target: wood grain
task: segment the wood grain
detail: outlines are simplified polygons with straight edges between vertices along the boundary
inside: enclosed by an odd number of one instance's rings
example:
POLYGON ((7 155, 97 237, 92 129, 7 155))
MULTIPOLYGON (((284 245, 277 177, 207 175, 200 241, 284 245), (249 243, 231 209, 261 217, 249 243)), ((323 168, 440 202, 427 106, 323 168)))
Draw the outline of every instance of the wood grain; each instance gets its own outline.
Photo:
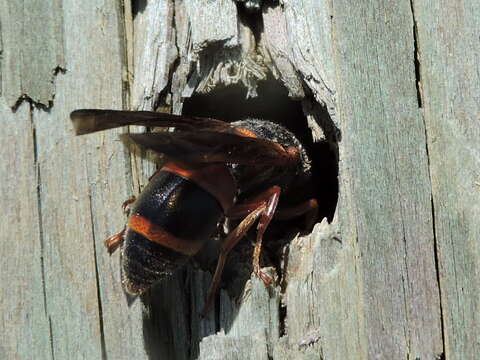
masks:
POLYGON ((333 61, 334 41, 332 30, 333 18, 331 2, 323 0, 308 0, 294 1, 290 0, 284 2, 284 16, 287 24, 289 43, 292 55, 292 61, 296 70, 301 73, 304 82, 312 92, 317 102, 327 108, 333 120, 335 120, 335 73, 336 69, 333 61))
MULTIPOLYGON (((31 248, 31 259, 12 253, 12 260, 16 259, 27 276, 11 289, 22 295, 12 297, 24 311, 23 317, 32 319, 19 321, 13 328, 18 331, 16 348, 14 338, 9 343, 6 358, 81 358, 96 359, 106 356, 136 358, 138 354, 144 354, 143 339, 141 335, 141 309, 138 303, 129 309, 119 288, 118 257, 109 258, 103 248, 102 238, 123 227, 121 212, 110 213, 110 209, 118 208, 127 195, 126 152, 114 133, 75 139, 69 119, 69 112, 78 107, 98 107, 121 108, 123 99, 122 70, 124 61, 123 40, 118 22, 122 14, 113 2, 101 5, 96 2, 84 2, 80 3, 65 1, 54 12, 68 27, 61 27, 54 37, 38 30, 36 21, 17 13, 25 29, 25 35, 34 32, 48 43, 59 37, 63 38, 62 56, 65 60, 66 73, 55 74, 55 100, 50 111, 25 103, 13 114, 5 105, 2 109, 2 124, 9 123, 11 131, 2 135, 2 140, 17 144, 24 161, 19 163, 18 171, 25 194, 12 209, 20 215, 25 207, 38 218, 25 214, 16 231, 19 245, 23 236, 28 238, 23 245, 31 248), (24 165, 31 168, 30 174, 22 174, 24 165), (28 181, 34 191, 33 198, 27 188, 28 181), (130 333, 129 344, 122 339, 130 333), (31 159, 28 166, 27 149, 31 159), (29 220, 30 226, 21 224, 29 220)), ((32 70, 22 73, 34 75, 36 85, 44 91, 51 91, 51 77, 37 78, 42 71, 44 58, 31 56, 28 65, 32 70)), ((5 58, 15 57, 16 48, 7 44, 4 49, 5 58)), ((8 22, 2 24, 2 38, 6 39, 12 31, 8 22)), ((4 275, 7 279, 15 276, 14 269, 8 264, 4 275)), ((49 6, 37 9, 44 12, 37 21, 51 15, 49 6)), ((2 76, 3 86, 15 80, 2 76)), ((10 305, 6 307, 10 316, 15 313, 10 305)), ((6 185, 11 188, 15 183, 12 177, 6 185)), ((14 163, 7 162, 13 171, 14 163)), ((2 278, 2 287, 8 283, 2 278)), ((17 78, 21 84, 27 83, 17 78)))
POLYGON ((360 6, 353 6, 349 3, 340 1, 334 4, 334 27, 339 115, 342 123, 342 140, 339 145, 340 157, 341 200, 338 206, 339 211, 340 231, 348 231, 341 239, 353 248, 355 259, 356 286, 352 289, 360 306, 362 340, 366 358, 436 358, 443 352, 439 294, 435 265, 433 221, 424 123, 416 99, 414 52, 413 17, 408 2, 399 2, 394 5, 376 1, 360 6))
POLYGON ((132 85, 132 108, 142 110, 150 110, 154 108, 159 100, 159 94, 167 85, 169 81, 169 77, 174 62, 178 56, 176 44, 176 30, 173 23, 175 10, 172 1, 149 1, 144 4, 138 1, 135 10, 136 15, 134 19, 133 25, 135 29, 142 29, 142 31, 133 31, 134 36, 132 46, 133 50, 134 66, 132 70, 135 75, 132 85))
POLYGON ((14 114, 5 103, 5 98, 0 98, 0 108, 2 131, 0 137, 0 172, 1 176, 0 191, 3 207, 3 212, 0 218, 0 254, 2 258, 0 265, 0 287, 2 295, 0 317, 0 332, 4 335, 0 347, 0 359, 22 359, 32 355, 32 348, 39 359, 48 359, 51 354, 50 344, 51 340, 49 317, 46 307, 46 296, 44 292, 43 245, 42 230, 38 205, 39 181, 35 145, 35 135, 31 119, 31 109, 29 104, 22 104, 14 114))

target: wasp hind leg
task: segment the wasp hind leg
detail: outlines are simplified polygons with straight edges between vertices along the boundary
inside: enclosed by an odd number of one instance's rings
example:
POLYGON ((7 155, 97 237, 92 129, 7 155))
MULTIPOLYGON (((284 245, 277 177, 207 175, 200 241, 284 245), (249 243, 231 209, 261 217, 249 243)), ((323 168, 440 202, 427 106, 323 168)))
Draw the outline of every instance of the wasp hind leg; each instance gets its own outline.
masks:
POLYGON ((127 228, 123 228, 120 232, 116 234, 111 236, 104 241, 104 243, 109 253, 110 254, 111 254, 116 251, 118 247, 122 244, 124 240, 124 236, 126 229, 127 228))
MULTIPOLYGON (((126 227, 125 227, 119 232, 111 236, 104 241, 105 246, 110 254, 114 253, 123 242, 126 229, 126 227)), ((136 201, 136 197, 132 195, 132 197, 128 199, 122 203, 122 208, 124 212, 128 215, 129 210, 128 207, 133 203, 136 201)))

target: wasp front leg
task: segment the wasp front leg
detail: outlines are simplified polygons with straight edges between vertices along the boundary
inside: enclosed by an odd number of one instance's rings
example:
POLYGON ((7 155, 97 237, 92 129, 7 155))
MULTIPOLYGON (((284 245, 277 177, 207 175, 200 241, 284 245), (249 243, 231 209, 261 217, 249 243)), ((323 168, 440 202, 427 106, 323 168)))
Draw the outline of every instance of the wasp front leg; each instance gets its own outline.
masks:
POLYGON ((260 259, 263 237, 266 230, 272 219, 278 204, 280 193, 280 189, 277 185, 273 187, 273 192, 270 196, 267 201, 265 210, 260 218, 257 228, 257 235, 256 242, 253 255, 253 270, 255 274, 263 280, 266 285, 270 285, 272 282, 272 278, 268 275, 262 272, 260 266, 260 259))
POLYGON ((262 206, 266 207, 262 212, 257 228, 257 233, 256 242, 253 255, 253 270, 256 275, 263 280, 266 285, 270 285, 272 281, 271 277, 261 271, 260 262, 260 258, 263 239, 263 236, 275 213, 278 203, 281 191, 280 186, 272 186, 272 187, 251 200, 250 200, 245 203, 237 205, 229 212, 228 217, 233 218, 243 216, 262 206))
POLYGON ((263 280, 266 285, 271 284, 272 280, 270 276, 261 272, 260 265, 260 258, 263 236, 265 231, 273 217, 277 206, 281 190, 279 186, 273 186, 253 199, 243 204, 237 205, 228 212, 227 217, 232 218, 244 218, 236 228, 228 234, 222 245, 216 269, 207 297, 206 303, 202 312, 203 317, 210 308, 214 297, 219 287, 223 270, 226 260, 228 254, 233 248, 245 235, 258 218, 260 218, 257 227, 257 239, 254 251, 253 262, 254 273, 263 280))
POLYGON ((205 305, 202 311, 202 316, 205 316, 212 304, 214 297, 218 290, 220 284, 222 272, 225 265, 228 254, 239 241, 244 237, 247 232, 266 208, 266 204, 262 204, 247 215, 234 230, 230 232, 222 244, 215 272, 208 293, 205 305))

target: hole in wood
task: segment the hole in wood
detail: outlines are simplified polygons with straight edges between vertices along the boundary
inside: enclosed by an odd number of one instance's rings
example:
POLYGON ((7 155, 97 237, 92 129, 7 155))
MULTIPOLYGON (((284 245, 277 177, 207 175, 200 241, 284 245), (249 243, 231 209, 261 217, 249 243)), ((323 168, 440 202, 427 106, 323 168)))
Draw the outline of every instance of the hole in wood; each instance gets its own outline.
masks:
MULTIPOLYGON (((334 215, 338 197, 338 169, 337 144, 333 135, 329 136, 315 143, 313 139, 312 130, 308 127, 306 117, 302 108, 302 101, 293 100, 288 97, 288 93, 281 83, 272 79, 258 83, 258 97, 246 99, 246 93, 244 88, 240 86, 231 86, 215 90, 207 94, 197 94, 185 101, 183 113, 189 115, 215 118, 231 122, 248 118, 253 118, 269 120, 282 125, 294 133, 305 147, 312 162, 312 168, 313 182, 311 191, 313 195, 319 202, 319 221, 325 217, 331 222, 334 215)), ((307 112, 314 113, 319 123, 319 127, 328 127, 333 128, 332 122, 326 110, 305 98, 303 105, 307 112)), ((292 194, 297 199, 302 194, 292 194)), ((324 133, 333 132, 327 128, 324 133)))
MULTIPOLYGON (((332 134, 333 124, 326 110, 307 99, 300 101, 292 100, 281 83, 273 79, 269 79, 258 84, 258 97, 246 99, 246 91, 244 87, 237 85, 216 89, 206 94, 197 94, 185 101, 183 111, 187 115, 215 118, 231 122, 248 118, 265 119, 281 124, 296 135, 306 149, 312 163, 312 183, 311 189, 305 188, 293 193, 285 193, 281 200, 284 204, 293 203, 298 203, 299 199, 317 198, 319 205, 319 215, 317 223, 325 217, 332 222, 335 211, 338 195, 338 177, 337 145, 332 134), (323 131, 326 135, 319 142, 314 142, 312 132, 307 123, 307 119, 304 110, 310 114, 315 114, 319 128, 326 127, 323 131)), ((280 272, 284 247, 304 226, 304 217, 288 221, 273 221, 264 237, 263 266, 273 265, 280 272)), ((223 276, 223 283, 227 285, 231 296, 238 297, 251 273, 251 244, 255 239, 255 229, 249 233, 249 238, 242 241, 230 255, 223 276), (238 266, 239 262, 246 266, 238 266)), ((202 253, 199 259, 202 267, 213 268, 216 262, 215 256, 210 257, 202 253)), ((211 253, 212 249, 206 249, 206 254, 211 253)))

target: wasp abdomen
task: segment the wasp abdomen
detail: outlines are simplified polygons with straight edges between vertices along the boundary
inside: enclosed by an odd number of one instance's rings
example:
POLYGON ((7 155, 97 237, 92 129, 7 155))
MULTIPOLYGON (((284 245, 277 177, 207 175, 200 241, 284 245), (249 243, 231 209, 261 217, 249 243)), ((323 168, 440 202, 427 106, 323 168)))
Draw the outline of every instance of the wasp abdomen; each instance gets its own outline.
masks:
POLYGON ((215 197, 194 182, 169 171, 162 170, 152 178, 135 203, 129 220, 122 251, 123 259, 123 279, 125 288, 129 293, 136 294, 141 293, 153 283, 172 273, 174 269, 188 261, 189 257, 195 254, 216 231, 218 222, 223 214, 223 209, 215 197))
POLYGON ((161 171, 150 180, 150 182, 143 191, 132 210, 132 216, 139 215, 147 219, 152 223, 160 227, 180 240, 190 243, 194 243, 207 240, 215 230, 218 221, 222 213, 222 209, 216 198, 193 182, 168 171, 161 171))
POLYGON ((130 229, 127 230, 125 242, 123 245, 121 254, 122 258, 122 265, 121 270, 123 286, 126 291, 133 295, 138 295, 142 293, 154 283, 163 278, 171 275, 175 269, 184 264, 188 261, 189 256, 176 252, 149 240, 140 234, 130 229))

